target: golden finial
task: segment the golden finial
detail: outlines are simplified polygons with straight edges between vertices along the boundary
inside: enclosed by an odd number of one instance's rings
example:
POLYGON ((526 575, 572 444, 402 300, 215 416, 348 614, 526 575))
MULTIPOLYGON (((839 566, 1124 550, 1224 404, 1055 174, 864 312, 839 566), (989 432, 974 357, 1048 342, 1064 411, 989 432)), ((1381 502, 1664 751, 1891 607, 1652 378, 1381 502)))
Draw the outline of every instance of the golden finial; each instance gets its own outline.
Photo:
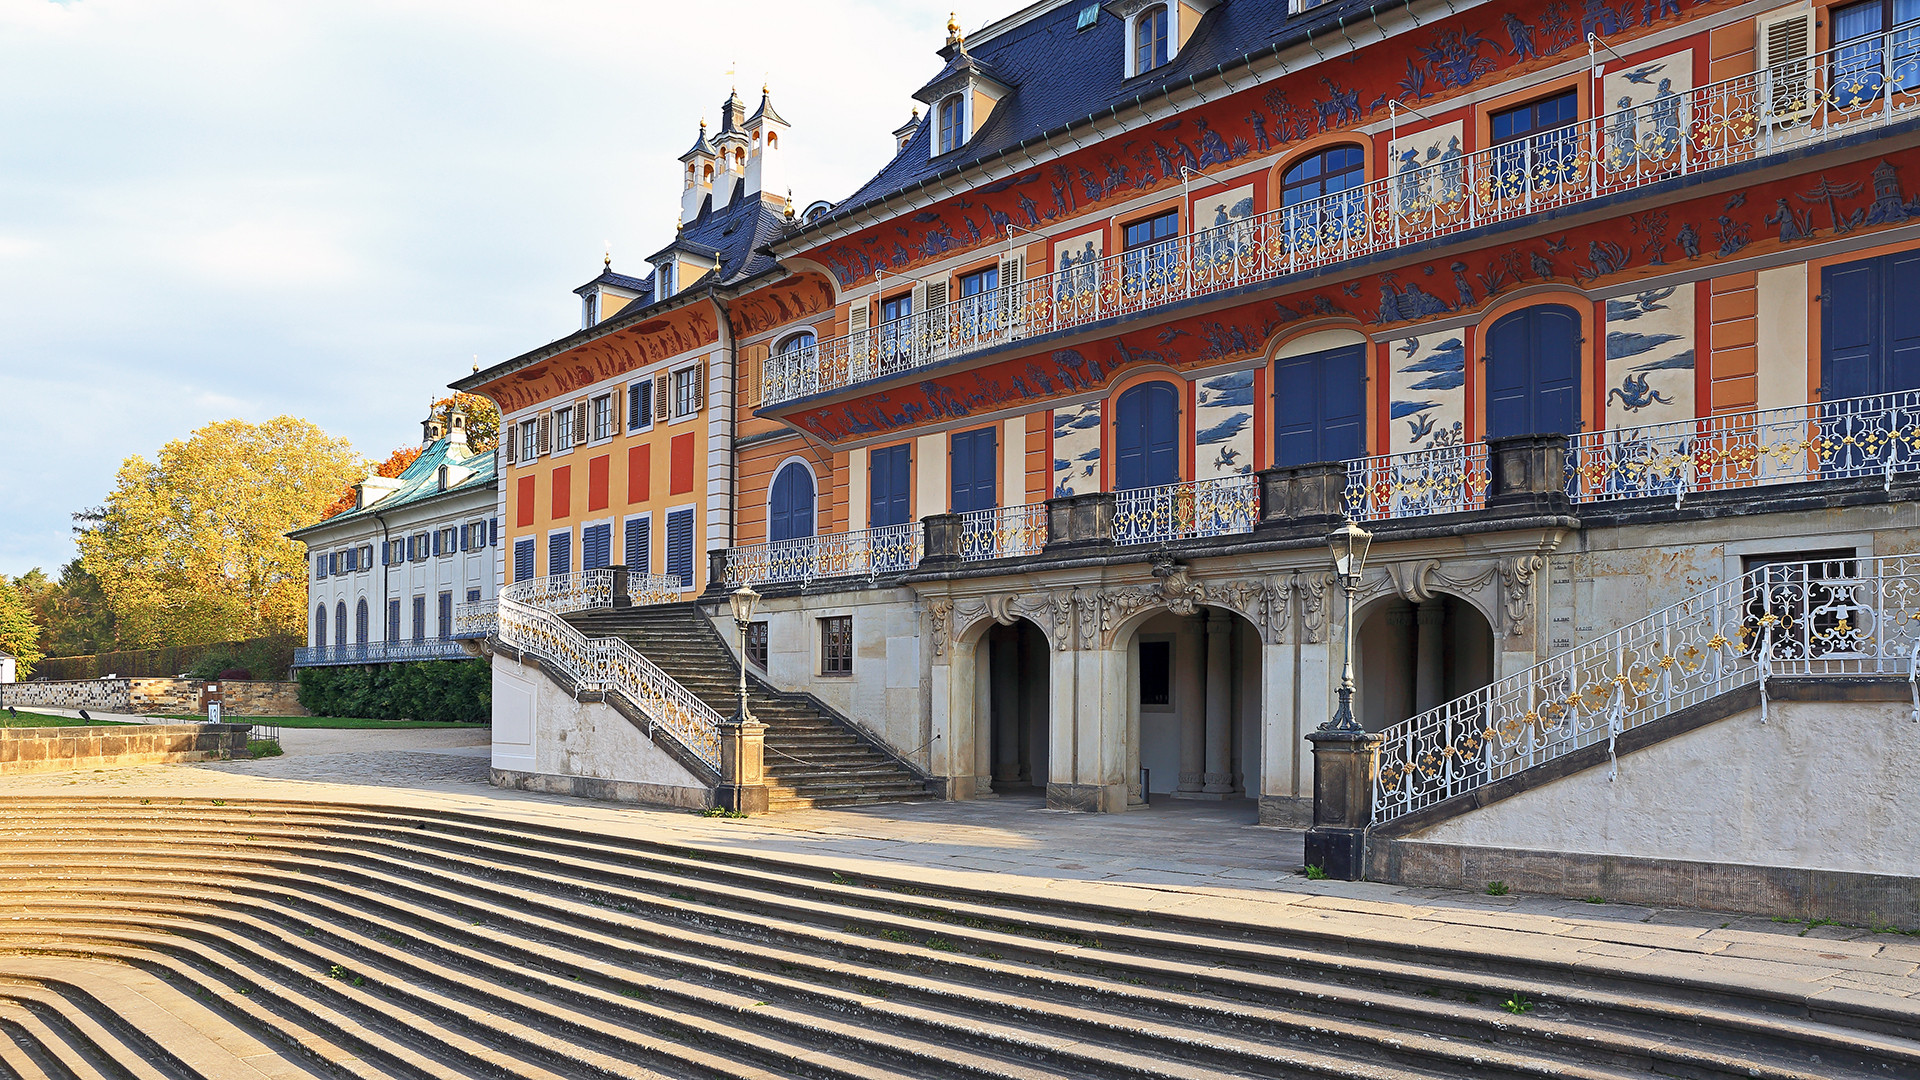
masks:
POLYGON ((477 354, 475 354, 473 359, 472 370, 476 374, 480 368, 477 359, 477 354))
POLYGON ((795 205, 792 190, 789 188, 786 199, 785 212, 786 219, 790 221, 795 218, 795 205))
POLYGON ((962 43, 963 38, 957 18, 957 13, 950 12, 949 21, 947 25, 948 34, 947 45, 954 46, 962 43))
POLYGON ((611 262, 610 247, 603 256, 603 268, 610 271, 611 262))
POLYGON ((703 115, 700 121, 700 128, 703 135, 708 126, 706 118, 703 115))
POLYGON ((676 232, 682 231, 684 227, 684 215, 682 214, 676 216, 676 232))

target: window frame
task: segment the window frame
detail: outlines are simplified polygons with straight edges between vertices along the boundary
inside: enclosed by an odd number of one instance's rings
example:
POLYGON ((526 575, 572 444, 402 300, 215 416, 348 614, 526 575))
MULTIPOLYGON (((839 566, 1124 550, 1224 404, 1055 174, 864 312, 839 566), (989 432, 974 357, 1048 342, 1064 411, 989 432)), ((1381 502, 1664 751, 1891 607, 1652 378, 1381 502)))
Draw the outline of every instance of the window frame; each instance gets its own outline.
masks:
POLYGON ((612 391, 589 398, 589 441, 596 444, 610 440, 617 432, 613 423, 615 410, 612 404, 613 396, 612 391))
POLYGON ((538 442, 538 417, 519 421, 518 426, 520 441, 518 459, 523 463, 535 460, 539 457, 538 442))
POLYGON ((1280 172, 1276 201, 1279 210, 1302 205, 1324 198, 1364 188, 1369 183, 1366 147, 1359 141, 1342 141, 1314 147, 1286 162, 1280 172), (1337 151, 1351 151, 1358 155, 1355 164, 1343 168, 1336 174, 1329 170, 1327 158, 1337 151), (1334 175, 1345 176, 1357 172, 1357 183, 1337 190, 1328 190, 1326 184, 1328 178, 1334 175), (1309 162, 1319 162, 1319 171, 1311 178, 1291 179, 1292 175, 1309 162), (1291 203, 1287 201, 1288 193, 1315 185, 1321 189, 1316 193, 1291 203))
POLYGON ((1171 63, 1176 52, 1174 42, 1176 26, 1172 2, 1150 4, 1134 14, 1129 20, 1129 32, 1127 36, 1127 49, 1128 77, 1136 77, 1164 67, 1171 63), (1142 38, 1142 31, 1147 28, 1150 19, 1157 14, 1159 18, 1158 35, 1154 38, 1142 38), (1154 48, 1154 53, 1142 57, 1149 47, 1154 48), (1143 64, 1144 59, 1152 62, 1143 64))
POLYGON ((936 103, 933 130, 934 140, 933 157, 939 157, 964 147, 970 135, 968 128, 969 95, 962 91, 950 94, 942 98, 936 103))
POLYGON ((628 398, 627 432, 632 433, 651 431, 658 420, 653 407, 656 375, 649 375, 629 381, 624 388, 628 398), (635 423, 636 414, 632 407, 632 403, 635 399, 636 389, 640 400, 644 402, 644 414, 646 418, 645 423, 635 423))
POLYGON ((1177 207, 1156 210, 1147 215, 1121 225, 1120 229, 1123 253, 1148 248, 1174 240, 1180 236, 1181 208, 1177 207), (1143 225, 1149 227, 1149 238, 1135 243, 1127 239, 1132 230, 1143 225), (1168 218, 1172 218, 1172 231, 1163 236, 1152 236, 1154 227, 1168 218))
POLYGON ((700 386, 700 373, 702 365, 696 362, 671 369, 668 374, 670 381, 670 407, 673 414, 669 422, 676 423, 699 415, 704 409, 704 388, 700 386), (693 406, 683 411, 683 383, 690 391, 693 406))
POLYGON ((745 651, 748 660, 764 672, 768 669, 770 650, 770 634, 768 620, 762 619, 749 622, 745 634, 745 651))
POLYGON ((552 428, 551 455, 556 457, 571 453, 576 444, 574 440, 574 423, 575 405, 570 403, 564 406, 554 408, 550 410, 552 428))
POLYGON ((820 638, 819 651, 819 673, 822 677, 847 678, 853 675, 854 659, 853 616, 849 614, 824 615, 817 618, 820 638))

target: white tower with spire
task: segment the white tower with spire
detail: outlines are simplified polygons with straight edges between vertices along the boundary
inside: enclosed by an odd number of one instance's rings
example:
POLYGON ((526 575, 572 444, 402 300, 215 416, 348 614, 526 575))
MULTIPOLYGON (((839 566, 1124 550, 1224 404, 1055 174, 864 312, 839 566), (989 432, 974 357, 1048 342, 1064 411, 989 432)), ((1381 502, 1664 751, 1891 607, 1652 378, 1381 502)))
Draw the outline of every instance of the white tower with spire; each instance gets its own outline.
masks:
POLYGON ((788 180, 782 156, 787 144, 789 127, 773 108, 768 87, 764 84, 758 109, 744 122, 751 144, 747 161, 745 193, 748 197, 759 196, 768 199, 783 199, 788 180))
POLYGON ((702 119, 699 134, 692 148, 680 157, 683 168, 683 189, 681 221, 691 221, 697 217, 707 195, 713 190, 718 169, 718 153, 708 139, 706 121, 702 119))
POLYGON ((746 112, 735 90, 731 90, 722 107, 720 126, 711 143, 718 159, 713 187, 713 207, 717 211, 730 203, 738 182, 745 178, 751 141, 746 131, 746 112))

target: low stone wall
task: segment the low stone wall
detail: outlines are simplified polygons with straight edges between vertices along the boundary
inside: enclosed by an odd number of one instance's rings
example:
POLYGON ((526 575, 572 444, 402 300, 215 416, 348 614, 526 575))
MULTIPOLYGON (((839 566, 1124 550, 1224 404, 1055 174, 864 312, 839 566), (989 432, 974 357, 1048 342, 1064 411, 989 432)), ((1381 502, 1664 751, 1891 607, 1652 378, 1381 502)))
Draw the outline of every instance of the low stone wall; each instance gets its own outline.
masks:
MULTIPOLYGON (((0 685, 0 705, 26 709, 38 707, 145 715, 205 715, 201 693, 207 684, 204 680, 165 678, 125 678, 87 680, 32 682, 0 685)), ((226 715, 237 716, 307 716, 297 700, 298 684, 290 681, 220 681, 226 715)))
POLYGON ((217 724, 131 725, 0 729, 0 776, 104 767, 247 758, 248 724, 217 724))

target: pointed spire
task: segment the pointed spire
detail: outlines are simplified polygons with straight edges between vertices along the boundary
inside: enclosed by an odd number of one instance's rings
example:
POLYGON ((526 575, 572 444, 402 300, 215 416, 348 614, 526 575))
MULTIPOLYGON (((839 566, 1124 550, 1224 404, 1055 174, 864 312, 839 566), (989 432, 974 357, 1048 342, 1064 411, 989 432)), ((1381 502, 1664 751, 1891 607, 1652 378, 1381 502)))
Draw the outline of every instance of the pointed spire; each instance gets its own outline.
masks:
POLYGON ((762 97, 755 112, 745 123, 749 126, 755 126, 767 121, 778 123, 784 126, 786 122, 775 110, 770 99, 770 93, 767 85, 763 84, 762 97))

